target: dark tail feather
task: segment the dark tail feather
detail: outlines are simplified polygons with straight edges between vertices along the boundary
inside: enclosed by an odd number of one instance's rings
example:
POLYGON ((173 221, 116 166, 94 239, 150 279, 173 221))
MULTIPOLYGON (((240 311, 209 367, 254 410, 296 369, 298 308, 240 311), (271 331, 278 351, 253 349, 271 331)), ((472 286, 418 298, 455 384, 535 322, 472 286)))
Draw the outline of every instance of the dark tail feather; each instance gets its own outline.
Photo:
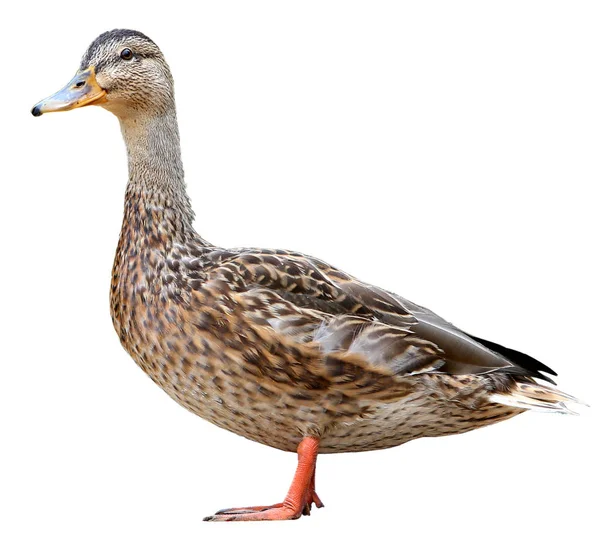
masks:
POLYGON ((479 343, 493 351, 503 356, 522 368, 533 372, 532 376, 540 378, 555 384, 555 382, 543 374, 537 374, 534 372, 541 372, 555 376, 558 374, 548 366, 532 357, 516 350, 507 348, 501 345, 469 334, 470 337, 479 343))

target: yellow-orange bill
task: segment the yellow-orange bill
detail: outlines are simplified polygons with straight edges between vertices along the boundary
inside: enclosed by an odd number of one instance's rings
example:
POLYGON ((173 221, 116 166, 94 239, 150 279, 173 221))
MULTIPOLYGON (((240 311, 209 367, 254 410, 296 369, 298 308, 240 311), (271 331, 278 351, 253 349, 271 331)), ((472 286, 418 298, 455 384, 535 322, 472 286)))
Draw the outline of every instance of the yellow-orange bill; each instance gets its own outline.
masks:
POLYGON ((96 80, 94 66, 79 71, 67 85, 54 94, 41 101, 33 107, 31 112, 35 116, 39 116, 45 113, 71 110, 80 107, 92 104, 96 104, 105 101, 106 91, 99 86, 96 80))

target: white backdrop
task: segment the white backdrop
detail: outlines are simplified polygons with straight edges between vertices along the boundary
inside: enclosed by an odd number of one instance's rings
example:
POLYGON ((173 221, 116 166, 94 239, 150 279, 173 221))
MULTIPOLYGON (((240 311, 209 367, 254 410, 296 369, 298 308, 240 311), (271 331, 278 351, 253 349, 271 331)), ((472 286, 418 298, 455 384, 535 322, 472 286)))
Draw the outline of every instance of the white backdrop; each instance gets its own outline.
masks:
POLYGON ((8 557, 255 556, 597 556, 599 387, 598 152, 600 146, 599 11, 596 2, 507 1, 503 2, 274 2, 94 2, 69 5, 34 1, 2 9, 1 147, 3 344, 1 367, 0 555, 8 557), (109 319, 108 292, 111 264, 119 230, 126 173, 125 155, 116 118, 97 107, 33 119, 30 106, 70 80, 86 47, 102 30, 126 26, 145 32, 162 47, 175 77, 186 176, 197 215, 196 227, 208 240, 226 246, 286 247, 309 253, 433 309, 469 332, 527 352, 559 370, 559 387, 593 404, 580 418, 529 413, 501 424, 456 437, 421 440, 388 451, 320 457, 316 485, 326 507, 297 522, 267 524, 205 524, 200 519, 222 507, 276 502, 284 496, 295 468, 296 456, 264 447, 221 430, 184 411, 143 375, 121 348, 109 319))

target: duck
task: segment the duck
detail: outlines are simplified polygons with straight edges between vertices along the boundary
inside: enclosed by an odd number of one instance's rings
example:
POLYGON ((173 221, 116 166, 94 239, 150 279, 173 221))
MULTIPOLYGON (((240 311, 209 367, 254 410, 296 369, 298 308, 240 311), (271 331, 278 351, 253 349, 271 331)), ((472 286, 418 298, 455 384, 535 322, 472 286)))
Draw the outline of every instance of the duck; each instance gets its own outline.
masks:
POLYGON ((433 312, 394 293, 362 281, 314 257, 284 249, 220 248, 203 239, 194 229, 194 214, 184 179, 172 73, 158 45, 140 31, 117 29, 101 34, 87 47, 75 76, 61 90, 36 104, 31 113, 35 116, 87 106, 101 106, 118 118, 127 153, 129 176, 125 193, 124 216, 112 271, 110 305, 112 321, 121 343, 139 367, 175 401, 200 417, 220 427, 270 447, 297 454, 297 467, 285 499, 273 505, 226 508, 204 518, 209 521, 292 520, 324 505, 314 489, 318 454, 369 451, 394 447, 419 438, 458 434, 505 420, 529 410, 569 414, 577 399, 556 389, 554 370, 529 355, 466 333, 433 312))

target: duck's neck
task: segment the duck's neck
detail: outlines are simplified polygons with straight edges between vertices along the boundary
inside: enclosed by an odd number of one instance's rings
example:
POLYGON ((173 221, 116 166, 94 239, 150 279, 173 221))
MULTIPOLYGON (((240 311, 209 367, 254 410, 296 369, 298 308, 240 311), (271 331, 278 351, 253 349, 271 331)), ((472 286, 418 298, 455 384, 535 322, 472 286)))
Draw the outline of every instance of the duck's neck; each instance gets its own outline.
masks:
POLYGON ((185 187, 183 166, 181 161, 180 142, 175 110, 174 106, 159 115, 129 114, 120 118, 121 129, 127 149, 129 173, 129 180, 126 193, 125 206, 124 227, 133 227, 142 232, 178 237, 185 237, 195 234, 192 225, 194 216, 185 187))

